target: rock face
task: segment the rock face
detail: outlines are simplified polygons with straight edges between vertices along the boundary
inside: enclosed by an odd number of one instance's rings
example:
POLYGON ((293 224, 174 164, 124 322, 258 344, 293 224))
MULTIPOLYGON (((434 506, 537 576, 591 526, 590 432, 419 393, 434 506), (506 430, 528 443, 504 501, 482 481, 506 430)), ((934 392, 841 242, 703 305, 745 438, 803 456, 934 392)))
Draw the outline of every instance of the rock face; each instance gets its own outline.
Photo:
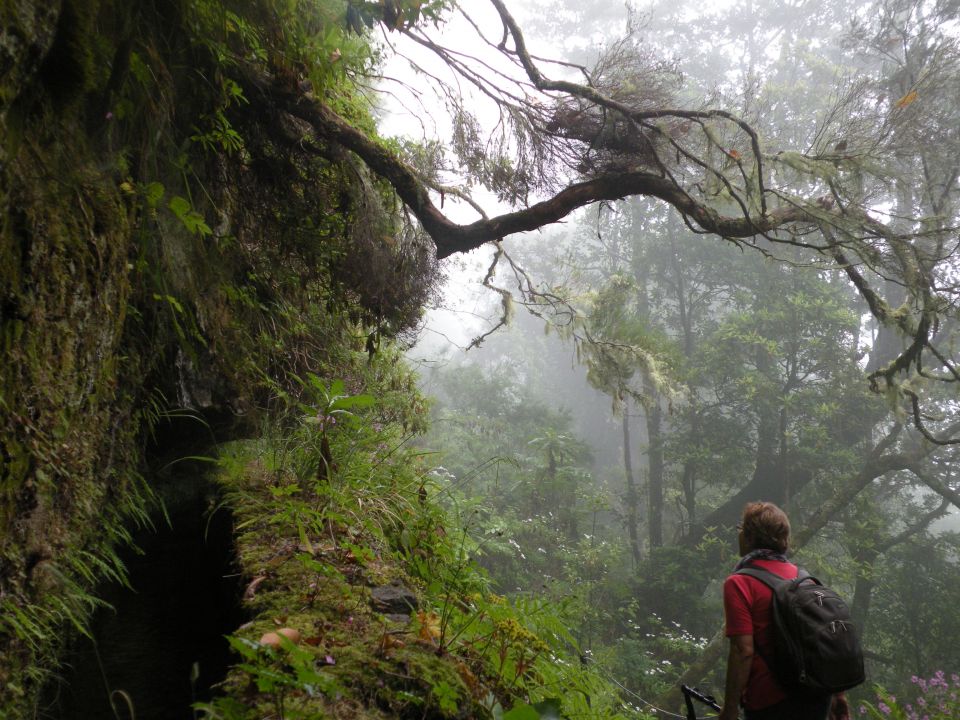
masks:
MULTIPOLYGON (((119 570, 113 548, 129 535, 128 524, 146 521, 154 492, 150 466, 204 451, 203 443, 252 433, 259 423, 255 412, 334 352, 349 352, 346 328, 374 322, 377 334, 400 330, 415 311, 423 287, 400 280, 387 284, 408 294, 399 298, 350 290, 349 283, 373 275, 362 255, 364 241, 394 232, 390 203, 364 203, 372 182, 315 142, 309 149, 260 97, 233 102, 217 53, 237 38, 205 35, 210 3, 190 0, 131 3, 118 0, 6 0, 0 7, 0 547, 0 708, 28 717, 41 669, 56 667, 58 636, 90 612, 94 579, 119 570), (196 423, 176 434, 170 417, 188 412, 196 423)), ((244 4, 256 18, 274 17, 268 5, 255 1, 244 4)), ((383 267, 405 267, 379 246, 383 267)))
POLYGON ((25 86, 29 84, 36 75, 54 40, 62 3, 53 1, 44 3, 27 0, 11 0, 4 3, 0 21, 0 99, 0 137, 8 140, 0 144, 0 166, 5 161, 9 149, 11 135, 20 134, 22 127, 10 127, 7 119, 12 106, 25 86))
POLYGON ((143 494, 135 471, 133 394, 123 387, 125 374, 138 364, 123 349, 131 297, 129 258, 132 233, 130 207, 76 116, 83 104, 63 105, 70 93, 82 91, 87 60, 77 60, 72 72, 56 78, 84 25, 73 6, 67 11, 61 3, 5 2, 0 38, 0 353, 0 619, 0 707, 12 708, 36 691, 21 675, 26 667, 49 664, 57 651, 52 639, 60 636, 70 616, 83 617, 90 598, 77 578, 99 562, 112 563, 111 547, 123 533, 122 516, 143 494), (79 82, 65 94, 52 88, 66 78, 79 82), (99 515, 103 523, 96 528, 90 520, 99 515))

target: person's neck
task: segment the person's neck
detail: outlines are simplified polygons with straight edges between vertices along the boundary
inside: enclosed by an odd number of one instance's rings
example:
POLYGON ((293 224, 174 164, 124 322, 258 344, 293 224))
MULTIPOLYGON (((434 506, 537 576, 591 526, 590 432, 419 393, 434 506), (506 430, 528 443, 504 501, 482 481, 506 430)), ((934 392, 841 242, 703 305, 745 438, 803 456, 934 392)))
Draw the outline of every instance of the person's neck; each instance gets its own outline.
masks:
POLYGON ((767 548, 756 548, 746 552, 737 564, 735 570, 738 570, 749 565, 751 563, 758 560, 770 560, 784 562, 788 562, 786 556, 778 551, 767 548))

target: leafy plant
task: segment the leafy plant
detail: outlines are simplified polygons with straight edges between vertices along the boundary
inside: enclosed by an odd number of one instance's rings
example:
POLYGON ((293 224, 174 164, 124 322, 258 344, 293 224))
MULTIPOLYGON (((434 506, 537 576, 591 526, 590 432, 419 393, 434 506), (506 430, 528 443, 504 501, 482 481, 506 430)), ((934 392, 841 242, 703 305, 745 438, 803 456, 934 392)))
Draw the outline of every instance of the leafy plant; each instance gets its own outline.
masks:
MULTIPOLYGON (((243 149, 244 144, 242 136, 236 131, 222 110, 217 110, 205 116, 201 120, 202 127, 195 125, 195 132, 190 139, 199 144, 206 152, 213 153, 223 152, 229 154, 236 153, 243 149)), ((239 91, 239 87, 233 82, 230 87, 239 91)))
POLYGON ((202 238, 211 235, 212 231, 205 221, 204 217, 194 209, 188 200, 180 196, 176 195, 169 200, 168 207, 189 233, 194 234, 202 238))
POLYGON ((877 697, 876 703, 863 702, 860 708, 860 714, 866 714, 874 720, 954 720, 960 716, 960 675, 952 673, 948 682, 945 671, 940 670, 928 679, 913 676, 910 681, 914 687, 911 700, 898 699, 877 685, 876 689, 877 697))
POLYGON ((322 432, 345 419, 352 419, 354 415, 353 410, 371 407, 375 401, 373 396, 366 394, 351 395, 347 392, 345 382, 339 379, 332 381, 329 386, 320 378, 312 373, 307 373, 307 381, 304 385, 309 394, 316 400, 316 408, 302 404, 301 409, 309 414, 303 419, 305 423, 319 426, 322 432))
MULTIPOLYGON (((335 694, 340 688, 335 678, 318 666, 319 660, 315 653, 296 645, 280 634, 280 648, 275 648, 234 636, 228 636, 229 645, 242 658, 235 668, 246 673, 259 692, 267 694, 272 698, 276 717, 281 720, 309 715, 287 709, 285 701, 290 692, 296 692, 311 698, 322 694, 329 695, 335 694)), ((239 713, 241 707, 231 698, 218 698, 212 702, 195 704, 195 708, 204 712, 205 717, 226 719, 246 716, 239 713)))

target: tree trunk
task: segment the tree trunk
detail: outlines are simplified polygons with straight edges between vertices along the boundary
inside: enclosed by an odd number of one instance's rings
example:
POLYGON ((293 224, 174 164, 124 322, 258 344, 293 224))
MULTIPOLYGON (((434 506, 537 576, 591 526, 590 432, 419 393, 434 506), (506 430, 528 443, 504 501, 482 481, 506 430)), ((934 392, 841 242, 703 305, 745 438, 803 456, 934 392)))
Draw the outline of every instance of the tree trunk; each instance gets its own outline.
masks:
MULTIPOLYGON (((898 356, 905 348, 906 340, 902 332, 898 328, 880 325, 877 332, 876 340, 871 348, 866 368, 868 374, 886 365, 898 356)), ((884 283, 885 295, 892 308, 900 307, 906 296, 906 291, 902 283, 888 278, 884 283)))
MULTIPOLYGON (((761 399, 757 412, 756 446, 754 472, 748 484, 721 506, 707 515, 701 522, 691 526, 690 531, 682 540, 681 544, 688 547, 696 546, 703 538, 708 528, 732 528, 739 518, 743 507, 749 501, 762 500, 784 505, 787 498, 787 487, 796 495, 813 477, 808 471, 794 471, 784 465, 780 444, 780 403, 773 399, 761 399)), ((758 372, 762 373, 770 361, 768 354, 761 350, 757 360, 758 372)))
MULTIPOLYGON (((677 292, 677 306, 680 324, 682 331, 684 357, 689 360, 693 358, 695 347, 695 340, 691 315, 688 309, 686 284, 684 270, 675 251, 671 256, 675 284, 677 292)), ((696 522, 696 466, 694 460, 688 459, 684 462, 681 477, 684 509, 687 515, 687 526, 681 528, 681 536, 686 534, 696 522)), ((688 410, 687 415, 690 431, 690 437, 695 440, 700 437, 700 417, 695 402, 688 410)))
POLYGON ((664 466, 661 425, 662 421, 662 412, 658 394, 648 383, 647 388, 651 400, 645 409, 648 444, 647 452, 648 460, 648 534, 650 548, 662 547, 663 543, 664 470, 664 466))
MULTIPOLYGON (((787 431, 789 419, 785 400, 779 409, 778 436, 778 451, 777 464, 781 470, 785 470, 788 466, 788 453, 789 449, 787 431)), ((783 475, 784 479, 784 487, 782 495, 784 504, 789 504, 791 498, 793 494, 790 482, 791 479, 790 474, 785 472, 783 475)))
MULTIPOLYGON (((906 339, 898 328, 879 324, 876 340, 871 349, 866 369, 867 373, 873 372, 889 363, 905 349, 906 339)), ((912 216, 913 198, 913 188, 901 179, 896 182, 896 201, 893 225, 896 232, 910 232, 909 223, 904 219, 912 216)), ((884 290, 889 305, 893 308, 899 307, 906 299, 907 293, 904 277, 889 277, 884 280, 884 290)))
POLYGON ((639 502, 639 497, 632 465, 629 423, 629 399, 625 399, 622 428, 623 428, 623 445, 626 491, 625 497, 626 505, 626 522, 631 551, 633 560, 634 570, 639 567, 641 561, 638 530, 639 502))
MULTIPOLYGON (((687 517, 687 526, 683 530, 682 535, 686 535, 697 522, 696 511, 696 470, 694 462, 688 459, 684 462, 681 478, 681 484, 683 495, 683 502, 687 517)), ((691 414, 691 434, 694 438, 699 436, 699 418, 694 410, 691 414)))
POLYGON ((857 576, 853 597, 851 601, 851 617, 857 625, 861 639, 866 636, 866 628, 873 591, 875 584, 873 577, 873 566, 875 559, 875 553, 869 558, 865 558, 861 561, 863 566, 858 570, 862 573, 857 576))

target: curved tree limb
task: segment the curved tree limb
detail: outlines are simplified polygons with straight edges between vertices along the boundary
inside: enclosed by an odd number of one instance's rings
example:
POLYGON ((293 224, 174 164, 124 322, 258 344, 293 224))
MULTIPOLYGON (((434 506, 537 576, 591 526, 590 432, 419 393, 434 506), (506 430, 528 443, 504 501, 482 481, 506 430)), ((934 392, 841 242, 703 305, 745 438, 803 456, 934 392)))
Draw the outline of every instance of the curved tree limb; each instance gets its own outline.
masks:
MULTIPOLYGON (((750 137, 751 146, 757 167, 761 207, 761 215, 766 215, 765 192, 763 184, 763 171, 759 138, 755 130, 746 122, 727 111, 717 110, 697 111, 676 109, 638 110, 606 96, 593 88, 566 81, 551 81, 544 77, 527 50, 524 37, 518 25, 501 0, 489 0, 500 16, 505 28, 514 42, 516 55, 531 82, 541 91, 557 91, 587 100, 600 106, 619 112, 624 116, 637 122, 648 120, 672 117, 692 120, 712 118, 721 118, 734 123, 750 137)), ((760 234, 765 231, 759 230, 752 234, 760 234)))
MULTIPOLYGON (((765 184, 763 164, 780 156, 762 154, 758 134, 746 121, 724 110, 685 110, 630 101, 594 85, 589 75, 584 83, 548 79, 530 53, 520 29, 502 0, 489 0, 502 22, 503 38, 495 48, 515 65, 516 79, 479 60, 481 72, 462 65, 459 51, 442 47, 412 27, 399 29, 479 87, 495 102, 526 118, 521 122, 562 144, 572 156, 586 159, 586 177, 553 193, 550 197, 517 210, 463 224, 452 221, 441 209, 444 194, 470 197, 427 180, 374 137, 334 111, 325 101, 271 77, 265 69, 237 64, 249 95, 258 94, 273 106, 307 123, 321 142, 349 150, 390 185, 435 244, 439 259, 557 222, 583 206, 637 195, 660 199, 677 209, 692 232, 709 233, 766 250, 747 239, 762 236, 772 242, 810 247, 846 273, 879 322, 895 327, 911 340, 906 350, 869 376, 873 390, 881 390, 878 380, 899 390, 896 376, 921 366, 922 356, 928 350, 958 378, 960 374, 933 349, 930 340, 943 304, 933 293, 933 279, 915 242, 919 235, 898 235, 854 202, 844 201, 834 182, 827 180, 831 195, 791 198, 765 184), (872 286, 868 277, 888 271, 911 288, 907 304, 891 307, 872 286), (572 102, 571 113, 584 119, 580 126, 572 123, 551 134, 546 107, 539 100, 557 101, 562 109, 564 98, 572 102), (749 140, 751 159, 741 158, 727 139, 715 136, 714 120, 727 124, 749 140), (591 165, 590 153, 601 150, 616 159, 623 140, 618 131, 634 137, 623 148, 628 161, 591 165), (803 234, 822 231, 824 244, 802 243, 803 234), (690 127, 696 128, 706 151, 687 142, 690 127), (523 91, 511 93, 486 77, 488 73, 523 91), (656 122, 670 117, 684 124, 682 130, 656 122), (620 121, 607 126, 607 118, 617 116, 620 121), (440 208, 434 202, 434 192, 440 192, 440 208), (609 129, 614 135, 600 138, 609 129)), ((823 191, 823 178, 812 169, 813 187, 823 191)))
POLYGON ((924 468, 918 464, 911 464, 909 469, 923 484, 959 509, 960 509, 960 492, 957 492, 935 477, 924 468))
POLYGON ((923 420, 923 414, 920 407, 920 399, 917 393, 910 389, 904 388, 903 393, 909 400, 911 405, 913 418, 913 424, 926 440, 935 445, 941 446, 952 445, 960 445, 960 438, 955 435, 957 429, 955 425, 949 430, 939 437, 933 434, 926 426, 923 420))
POLYGON ((353 152, 377 174, 390 183, 436 244, 438 258, 469 251, 512 234, 535 230, 559 221, 577 209, 599 201, 620 199, 633 195, 656 197, 670 204, 704 230, 728 238, 746 238, 769 232, 793 222, 812 223, 817 219, 802 207, 786 206, 757 217, 731 217, 722 215, 714 209, 696 201, 677 184, 662 176, 644 171, 611 172, 570 185, 550 198, 520 210, 462 225, 452 222, 434 204, 425 185, 414 171, 390 151, 342 118, 317 98, 292 92, 279 85, 255 81, 256 85, 286 112, 310 124, 319 137, 336 143, 353 152))
MULTIPOLYGON (((939 506, 926 513, 914 523, 909 525, 901 532, 882 541, 875 549, 878 556, 886 553, 896 546, 905 542, 918 533, 926 531, 933 522, 947 514, 951 502, 960 509, 960 494, 948 489, 944 488, 955 497, 943 496, 943 500, 939 506)), ((937 481, 933 481, 937 484, 942 485, 937 481)))

